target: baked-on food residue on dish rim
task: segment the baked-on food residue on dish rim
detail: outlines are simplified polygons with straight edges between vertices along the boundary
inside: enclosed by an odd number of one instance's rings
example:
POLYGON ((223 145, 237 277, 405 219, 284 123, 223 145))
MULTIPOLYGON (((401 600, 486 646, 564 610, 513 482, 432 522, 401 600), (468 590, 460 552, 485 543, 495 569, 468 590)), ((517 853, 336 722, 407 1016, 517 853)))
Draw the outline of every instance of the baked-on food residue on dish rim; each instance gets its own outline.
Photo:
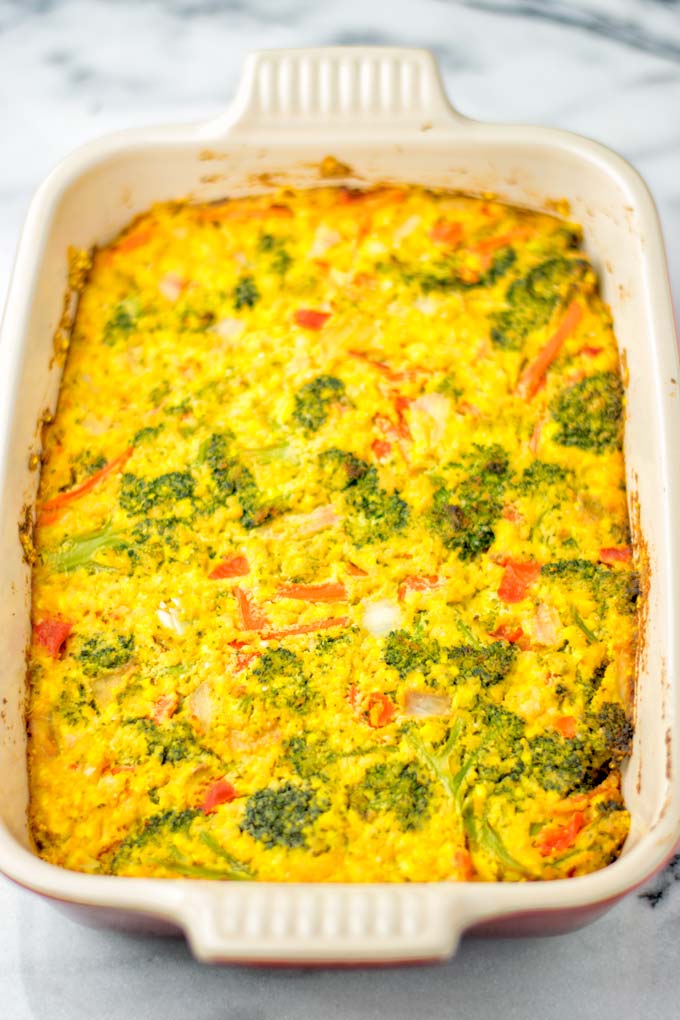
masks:
POLYGON ((35 538, 29 720, 32 833, 40 854, 53 863, 89 873, 294 881, 536 880, 580 875, 604 866, 617 855, 630 826, 620 791, 620 763, 629 751, 638 587, 627 515, 622 440, 624 399, 612 322, 573 224, 494 201, 411 187, 356 191, 330 187, 199 206, 177 203, 156 206, 95 255, 74 325, 56 416, 46 431, 35 538))

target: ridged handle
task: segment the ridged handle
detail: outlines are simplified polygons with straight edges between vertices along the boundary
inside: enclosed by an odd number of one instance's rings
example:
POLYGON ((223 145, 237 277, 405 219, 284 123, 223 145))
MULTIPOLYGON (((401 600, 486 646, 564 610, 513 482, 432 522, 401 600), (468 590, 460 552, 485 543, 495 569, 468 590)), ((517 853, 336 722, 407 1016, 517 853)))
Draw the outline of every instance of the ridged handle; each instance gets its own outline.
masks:
POLYGON ((426 50, 388 47, 333 47, 325 48, 255 52, 248 57, 235 101, 225 116, 211 123, 211 133, 218 135, 229 129, 250 131, 310 127, 316 132, 325 128, 335 132, 346 129, 356 133, 383 128, 408 127, 425 130, 464 119, 449 105, 434 56, 426 50))
POLYGON ((463 926, 462 919, 439 887, 321 885, 300 887, 284 885, 212 884, 206 890, 193 883, 181 910, 183 925, 195 956, 205 962, 236 961, 328 963, 382 962, 445 958, 455 951, 463 926))

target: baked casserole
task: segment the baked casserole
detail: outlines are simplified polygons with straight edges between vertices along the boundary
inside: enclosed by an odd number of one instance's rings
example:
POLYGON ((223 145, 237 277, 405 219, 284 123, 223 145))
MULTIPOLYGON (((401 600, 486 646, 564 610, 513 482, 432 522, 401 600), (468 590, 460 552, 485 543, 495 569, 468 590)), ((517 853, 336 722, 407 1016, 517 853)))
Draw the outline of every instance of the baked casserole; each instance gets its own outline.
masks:
POLYGON ((631 549, 622 447, 624 401, 619 358, 610 318, 574 223, 484 199, 412 187, 365 190, 322 188, 202 205, 163 203, 136 220, 109 246, 79 259, 84 282, 54 420, 45 430, 36 530, 28 719, 32 833, 41 856, 65 868, 96 874, 328 882, 531 880, 571 877, 597 870, 616 858, 630 827, 620 788, 620 766, 630 747, 638 582, 631 549))

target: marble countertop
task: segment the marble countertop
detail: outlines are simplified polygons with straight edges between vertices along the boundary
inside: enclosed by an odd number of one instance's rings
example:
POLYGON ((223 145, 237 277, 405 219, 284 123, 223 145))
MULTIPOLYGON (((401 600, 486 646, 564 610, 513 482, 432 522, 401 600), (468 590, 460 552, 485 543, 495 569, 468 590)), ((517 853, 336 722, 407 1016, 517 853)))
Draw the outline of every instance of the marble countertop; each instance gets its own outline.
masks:
MULTIPOLYGON (((253 48, 300 45, 369 43, 427 46, 439 56, 450 97, 463 113, 483 120, 532 122, 562 127, 594 137, 625 155, 645 176, 658 203, 667 241, 676 303, 680 295, 680 0, 418 0, 391 0, 390 5, 353 0, 37 0, 0 0, 0 138, 0 297, 4 294, 18 233, 32 192, 53 164, 79 143, 121 127, 206 118, 220 112, 234 89, 245 54, 253 48)), ((16 1020, 126 1020, 130 1018, 263 1020, 308 1017, 335 1020, 455 1016, 469 1018, 597 1017, 601 1020, 669 1020, 679 1014, 680 983, 680 863, 680 858, 639 896, 632 895, 589 929, 555 939, 465 941, 455 959, 441 966, 348 972, 211 969, 195 964, 182 941, 133 937, 81 928, 37 898, 0 879, 0 1013, 16 1020)))

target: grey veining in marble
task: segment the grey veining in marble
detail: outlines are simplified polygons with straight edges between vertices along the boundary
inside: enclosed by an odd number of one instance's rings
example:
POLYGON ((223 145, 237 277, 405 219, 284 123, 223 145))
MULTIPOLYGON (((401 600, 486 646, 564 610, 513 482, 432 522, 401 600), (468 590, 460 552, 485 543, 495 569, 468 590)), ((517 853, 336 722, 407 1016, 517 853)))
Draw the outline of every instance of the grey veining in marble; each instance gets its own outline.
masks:
MULTIPOLYGON (((75 145, 114 129, 151 123, 209 118, 220 112, 234 88, 245 53, 257 47, 346 43, 410 44, 432 48, 440 58, 449 95, 465 114, 479 119, 550 124, 590 135, 622 153, 644 174, 658 203, 668 244, 676 302, 680 297, 680 0, 362 0, 5 0, 0 0, 0 296, 4 295, 15 244, 30 195, 49 169, 75 145)), ((287 1020, 462 1017, 470 1020, 554 1018, 613 1020, 673 1020, 680 1015, 680 858, 667 871, 585 931, 551 940, 467 941, 451 964, 434 967, 344 973, 200 968, 180 941, 137 938, 80 928, 45 903, 0 879, 0 1017, 18 1020, 126 1020, 138 1017, 167 1020, 287 1020)))

